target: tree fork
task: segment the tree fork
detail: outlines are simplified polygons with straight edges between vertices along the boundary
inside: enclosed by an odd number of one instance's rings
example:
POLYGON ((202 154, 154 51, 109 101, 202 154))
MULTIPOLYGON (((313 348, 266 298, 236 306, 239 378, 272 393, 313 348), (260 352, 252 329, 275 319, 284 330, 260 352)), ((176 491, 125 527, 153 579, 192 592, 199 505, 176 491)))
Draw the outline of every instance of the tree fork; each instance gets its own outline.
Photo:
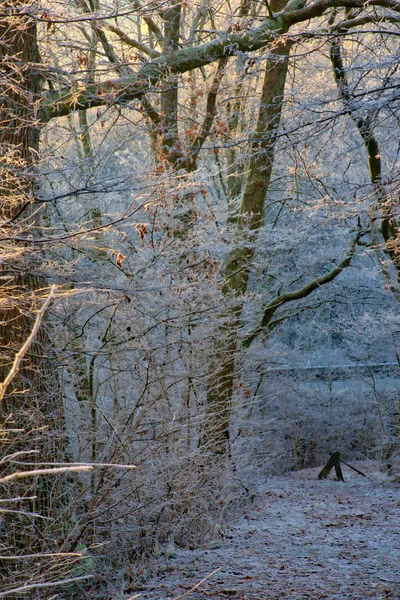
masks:
POLYGON ((246 180, 243 189, 236 233, 238 247, 228 255, 223 270, 224 281, 222 290, 227 299, 231 298, 233 306, 221 315, 225 322, 218 330, 214 340, 214 352, 208 388, 204 429, 201 438, 201 443, 207 440, 215 453, 222 454, 226 452, 226 439, 225 432, 229 427, 234 383, 237 342, 240 325, 240 317, 243 305, 243 296, 247 290, 251 264, 254 255, 253 242, 250 238, 256 237, 264 222, 265 200, 268 191, 272 170, 275 145, 280 119, 290 50, 294 42, 289 40, 278 44, 273 58, 269 58, 266 63, 255 136, 251 142, 249 163, 246 180))

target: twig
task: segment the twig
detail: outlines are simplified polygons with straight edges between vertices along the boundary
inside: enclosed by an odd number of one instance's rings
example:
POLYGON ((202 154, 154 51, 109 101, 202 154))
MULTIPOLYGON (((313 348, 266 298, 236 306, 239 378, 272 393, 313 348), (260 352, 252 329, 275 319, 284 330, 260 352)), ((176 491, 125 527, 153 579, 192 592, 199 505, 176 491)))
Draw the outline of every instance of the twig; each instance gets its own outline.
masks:
POLYGON ((21 509, 17 510, 7 509, 0 509, 0 515, 7 514, 15 514, 22 515, 28 517, 40 518, 40 519, 44 520, 51 521, 51 517, 45 516, 38 513, 32 512, 22 511, 21 509))
POLYGON ((199 588, 202 583, 203 583, 209 578, 221 569, 222 568, 218 568, 212 572, 205 577, 193 587, 188 591, 178 597, 174 598, 174 600, 181 600, 182 598, 186 597, 195 590, 199 588))
POLYGON ((15 458, 22 455, 33 454, 38 454, 39 452, 39 450, 31 450, 27 451, 19 451, 9 455, 4 456, 0 461, 0 464, 10 460, 10 461, 15 458))
MULTIPOLYGON (((73 465, 75 467, 93 467, 91 468, 100 467, 109 467, 125 469, 136 469, 136 465, 131 465, 116 463, 99 463, 93 462, 86 463, 74 462, 73 465)), ((27 462, 13 461, 9 461, 15 464, 23 464, 27 466, 33 465, 52 466, 62 467, 66 466, 67 467, 71 465, 71 463, 43 462, 31 463, 27 462)))
POLYGON ((38 553, 22 555, 10 556, 0 556, 0 560, 16 560, 34 558, 42 558, 65 557, 75 557, 83 558, 82 553, 72 553, 57 552, 53 553, 38 553))
POLYGON ((14 473, 0 479, 0 483, 2 483, 16 479, 20 479, 29 477, 34 476, 49 475, 61 473, 66 472, 70 472, 93 471, 94 467, 87 465, 80 465, 82 466, 60 467, 52 469, 37 469, 29 471, 22 471, 14 473))
POLYGON ((9 372, 4 380, 0 385, 0 402, 2 401, 6 391, 11 382, 19 371, 22 360, 33 342, 38 332, 45 312, 51 303, 55 296, 56 287, 54 284, 51 288, 49 295, 41 308, 37 314, 33 328, 30 334, 20 349, 15 356, 13 364, 9 372))
POLYGON ((2 499, 0 499, 0 504, 3 503, 16 502, 23 501, 34 500, 38 497, 35 495, 31 496, 24 496, 2 499))
POLYGON ((93 578, 93 575, 86 575, 67 579, 53 582, 47 582, 34 584, 30 584, 16 588, 11 589, 4 592, 0 592, 0 597, 5 597, 5 596, 22 592, 25 592, 29 590, 40 588, 44 588, 58 586, 76 582, 84 579, 93 578))
POLYGON ((341 462, 359 474, 367 478, 368 478, 367 476, 356 468, 347 463, 341 459, 339 459, 340 461, 341 462))

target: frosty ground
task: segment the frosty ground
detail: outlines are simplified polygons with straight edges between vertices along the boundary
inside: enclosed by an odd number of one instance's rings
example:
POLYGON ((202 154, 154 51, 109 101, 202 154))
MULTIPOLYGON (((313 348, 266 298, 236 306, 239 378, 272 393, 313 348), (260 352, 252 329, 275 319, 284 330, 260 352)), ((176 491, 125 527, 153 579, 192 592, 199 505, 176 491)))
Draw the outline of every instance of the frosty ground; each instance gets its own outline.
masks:
POLYGON ((196 600, 233 598, 245 600, 306 599, 317 600, 325 598, 335 600, 400 599, 400 484, 391 481, 380 472, 376 462, 353 463, 368 476, 364 478, 344 466, 345 483, 332 480, 317 480, 319 469, 308 469, 283 476, 270 477, 251 505, 227 527, 223 537, 191 551, 176 548, 170 557, 160 557, 146 570, 133 576, 122 597, 143 600, 169 600, 181 598, 196 600))

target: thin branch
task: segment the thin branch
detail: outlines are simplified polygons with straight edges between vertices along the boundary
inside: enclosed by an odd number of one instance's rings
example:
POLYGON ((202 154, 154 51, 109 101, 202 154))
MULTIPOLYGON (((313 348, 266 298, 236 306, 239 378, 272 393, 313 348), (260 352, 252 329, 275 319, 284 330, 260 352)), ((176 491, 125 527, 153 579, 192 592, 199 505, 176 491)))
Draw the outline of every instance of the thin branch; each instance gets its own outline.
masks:
POLYGON ((400 17, 391 15, 393 16, 387 15, 383 20, 382 15, 371 15, 367 16, 363 16, 357 17, 340 22, 338 24, 331 28, 331 32, 347 33, 347 29, 363 26, 367 24, 382 24, 382 22, 389 23, 397 23, 400 21, 400 17))
POLYGON ((68 584, 72 583, 86 579, 93 578, 93 575, 86 575, 82 576, 76 577, 53 582, 46 582, 34 584, 30 584, 11 589, 4 592, 0 592, 0 597, 6 597, 6 596, 18 593, 24 593, 29 590, 45 588, 59 586, 68 584))
POLYGON ((64 467, 59 467, 51 469, 37 469, 30 471, 23 471, 14 473, 0 479, 0 484, 8 481, 12 481, 16 479, 21 479, 36 476, 50 475, 62 473, 67 472, 84 472, 93 471, 95 467, 88 465, 82 465, 78 466, 64 467))
POLYGON ((20 554, 13 556, 0 556, 0 560, 6 560, 10 561, 23 559, 38 558, 42 558, 65 557, 70 557, 79 558, 85 556, 81 553, 57 552, 53 553, 39 553, 29 554, 23 555, 25 554, 20 554))
POLYGON ((249 347, 254 340, 261 334, 268 329, 272 319, 277 309, 289 302, 302 299, 307 297, 314 291, 324 285, 334 280, 343 270, 349 266, 354 255, 361 233, 359 231, 352 243, 349 252, 343 260, 329 272, 309 282, 297 290, 283 294, 275 298, 268 303, 265 308, 261 323, 254 331, 246 336, 241 344, 245 347, 249 347))
MULTIPOLYGON (((126 16, 132 15, 136 10, 131 10, 124 12, 119 12, 121 13, 114 12, 108 15, 101 16, 96 13, 89 14, 83 17, 67 18, 55 18, 43 17, 37 14, 32 13, 28 10, 19 11, 19 15, 24 16, 24 15, 28 16, 38 22, 49 24, 66 24, 73 23, 88 22, 112 19, 119 18, 126 16)), ((0 13, 0 19, 5 18, 9 18, 9 13, 0 13)))
POLYGON ((28 451, 19 451, 3 457, 0 461, 0 465, 8 461, 12 461, 16 458, 20 456, 26 455, 37 454, 41 451, 37 450, 30 450, 28 451))
POLYGON ((134 0, 134 5, 137 10, 143 11, 144 14, 141 15, 149 30, 150 31, 156 36, 157 40, 161 45, 164 39, 160 28, 157 25, 153 19, 145 14, 142 6, 139 0, 134 0))
POLYGON ((115 66, 116 71, 123 76, 133 74, 131 67, 129 65, 123 64, 115 52, 114 49, 108 40, 102 28, 97 25, 93 24, 92 26, 95 33, 103 48, 105 53, 111 64, 115 66))
POLYGON ((108 29, 118 36, 123 42, 129 46, 134 48, 147 55, 154 59, 160 56, 160 52, 159 52, 136 40, 127 35, 123 30, 116 26, 110 24, 106 24, 107 29, 108 29))
POLYGON ((228 57, 224 57, 219 59, 217 70, 215 74, 207 97, 205 118, 199 133, 194 140, 190 150, 190 161, 195 164, 200 151, 204 143, 208 136, 215 117, 217 105, 217 98, 221 82, 228 59, 228 57))
MULTIPOLYGON (((102 467, 100 468, 108 467, 126 469, 136 469, 136 465, 132 465, 112 463, 74 463, 73 466, 78 468, 83 467, 102 467)), ((51 463, 45 462, 43 463, 39 461, 38 463, 17 463, 17 461, 11 461, 12 463, 17 464, 23 464, 28 466, 32 465, 36 465, 38 464, 46 466, 53 466, 51 465, 65 467, 70 467, 70 463, 51 463)))
POLYGON ((147 199, 142 201, 140 205, 130 210, 130 206, 125 212, 125 213, 113 220, 102 225, 98 225, 82 230, 75 231, 52 238, 27 238, 15 236, 13 237, 9 236, 0 238, 0 241, 21 241, 25 243, 35 244, 50 243, 55 243, 55 242, 82 236, 95 231, 96 232, 103 230, 105 230, 113 225, 123 222, 130 218, 149 202, 154 193, 153 191, 147 199))
POLYGON ((31 496, 21 496, 3 499, 0 499, 0 504, 2 503, 17 502, 24 501, 28 501, 37 499, 37 496, 35 495, 31 496))
POLYGON ((16 355, 12 366, 4 381, 0 385, 0 403, 1 403, 8 387, 19 371, 23 359, 33 342, 41 325, 44 315, 46 311, 55 297, 56 287, 57 286, 53 285, 47 298, 42 307, 37 314, 35 322, 31 332, 23 345, 16 355))
POLYGON ((213 575, 219 571, 220 571, 221 567, 219 567, 205 577, 193 587, 189 590, 183 594, 173 599, 176 600, 181 600, 181 599, 186 597, 194 591, 199 588, 202 583, 203 583, 213 575))

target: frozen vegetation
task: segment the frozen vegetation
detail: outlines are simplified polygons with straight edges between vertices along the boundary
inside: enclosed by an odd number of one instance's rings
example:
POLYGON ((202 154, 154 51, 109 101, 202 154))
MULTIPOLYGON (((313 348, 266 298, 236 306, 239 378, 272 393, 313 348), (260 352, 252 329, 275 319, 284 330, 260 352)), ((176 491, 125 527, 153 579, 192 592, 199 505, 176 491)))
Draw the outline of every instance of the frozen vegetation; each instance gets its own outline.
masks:
POLYGON ((400 598, 396 512, 399 500, 400 446, 400 216, 398 0, 269 0, 193 0, 62 0, 48 5, 42 0, 0 3, 0 596, 33 600, 106 600, 238 597, 248 600, 281 598, 400 598), (334 450, 367 473, 366 479, 346 471, 346 483, 316 480, 317 471, 334 450))

